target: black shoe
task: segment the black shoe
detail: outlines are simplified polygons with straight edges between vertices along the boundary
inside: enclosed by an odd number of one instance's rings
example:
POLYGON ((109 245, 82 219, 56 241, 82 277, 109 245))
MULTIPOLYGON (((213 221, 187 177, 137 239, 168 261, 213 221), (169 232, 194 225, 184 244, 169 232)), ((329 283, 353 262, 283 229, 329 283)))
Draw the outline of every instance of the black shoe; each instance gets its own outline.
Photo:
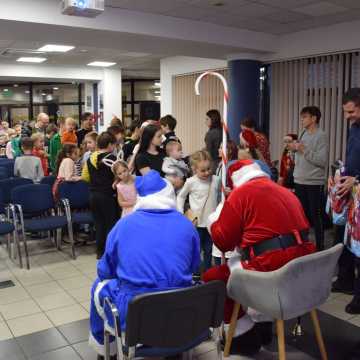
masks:
POLYGON ((343 283, 338 280, 337 280, 332 284, 332 288, 331 291, 335 293, 342 293, 350 295, 353 295, 354 291, 353 286, 353 284, 347 284, 343 283))
POLYGON ((259 322, 255 324, 255 326, 261 338, 261 344, 264 346, 270 345, 272 343, 273 337, 273 322, 259 322))
MULTIPOLYGON (((103 360, 105 359, 104 356, 100 355, 97 355, 97 360, 103 360)), ((114 356, 110 356, 110 360, 117 360, 117 355, 112 355, 114 356)))
POLYGON ((350 314, 360 314, 360 298, 355 296, 354 297, 350 303, 345 307, 345 312, 349 313, 350 314))
MULTIPOLYGON (((239 336, 233 338, 230 350, 230 354, 235 354, 247 356, 252 356, 259 352, 261 348, 261 337, 255 326, 247 332, 239 336)), ((223 345, 224 348, 224 344, 223 345)))

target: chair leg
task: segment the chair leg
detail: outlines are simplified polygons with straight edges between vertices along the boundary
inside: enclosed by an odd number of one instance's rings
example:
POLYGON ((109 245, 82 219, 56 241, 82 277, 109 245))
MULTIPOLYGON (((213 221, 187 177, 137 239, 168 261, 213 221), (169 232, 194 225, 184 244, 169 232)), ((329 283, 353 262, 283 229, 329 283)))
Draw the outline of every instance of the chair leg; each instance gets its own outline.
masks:
POLYGON ((316 338, 319 348, 321 355, 321 359, 323 360, 327 360, 328 358, 324 342, 321 331, 320 325, 317 314, 316 309, 313 309, 310 313, 315 332, 316 338))
POLYGON ((106 330, 104 330, 104 359, 106 360, 110 360, 110 335, 108 331, 106 330))
POLYGON ((241 306, 240 304, 236 303, 234 305, 233 312, 231 318, 231 320, 228 331, 226 335, 226 341, 224 351, 224 357, 228 357, 230 353, 230 350, 237 323, 238 316, 241 306))
POLYGON ((17 229, 15 228, 13 235, 14 241, 14 245, 16 245, 17 249, 18 256, 19 258, 19 262, 20 268, 23 268, 23 264, 21 250, 20 243, 18 237, 17 229))
POLYGON ((216 343, 217 353, 217 360, 222 360, 221 340, 221 328, 219 327, 214 329, 214 339, 216 343))
POLYGON ((279 320, 276 320, 277 335, 278 341, 278 346, 279 360, 286 360, 285 339, 284 322, 285 321, 277 319, 279 320))

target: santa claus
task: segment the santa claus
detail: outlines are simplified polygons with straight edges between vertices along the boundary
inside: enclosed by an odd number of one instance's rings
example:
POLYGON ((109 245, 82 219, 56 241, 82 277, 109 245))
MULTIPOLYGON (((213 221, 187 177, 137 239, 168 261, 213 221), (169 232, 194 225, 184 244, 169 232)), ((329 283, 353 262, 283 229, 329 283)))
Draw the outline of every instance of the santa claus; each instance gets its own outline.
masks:
MULTIPOLYGON (((309 225, 299 200, 289 190, 278 185, 269 179, 268 175, 252 160, 239 160, 228 169, 234 188, 225 203, 220 204, 215 212, 210 215, 208 227, 215 245, 223 252, 236 250, 233 256, 229 259, 228 263, 208 270, 203 276, 203 281, 221 280, 227 282, 231 272, 236 268, 241 267, 248 270, 265 271, 274 271, 295 258, 309 254, 315 251, 315 247, 308 239, 308 231, 309 225)), ((267 319, 249 308, 246 312, 241 309, 230 352, 245 355, 252 355, 259 351, 262 346, 272 341, 272 324, 271 319, 267 319)), ((224 311, 225 324, 229 324, 234 304, 231 298, 227 298, 224 311)))

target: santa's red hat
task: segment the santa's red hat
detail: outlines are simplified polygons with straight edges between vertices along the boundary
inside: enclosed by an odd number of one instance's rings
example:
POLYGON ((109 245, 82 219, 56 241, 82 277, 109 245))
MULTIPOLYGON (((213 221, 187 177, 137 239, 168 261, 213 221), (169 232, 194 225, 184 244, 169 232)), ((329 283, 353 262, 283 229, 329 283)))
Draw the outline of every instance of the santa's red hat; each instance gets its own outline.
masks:
POLYGON ((244 144, 246 146, 250 148, 257 148, 257 142, 256 137, 253 131, 247 129, 243 129, 240 135, 240 139, 244 144))
POLYGON ((246 182, 252 179, 262 177, 270 177, 264 172, 263 172, 258 164, 252 160, 246 159, 248 160, 240 160, 233 164, 228 168, 227 175, 227 182, 230 188, 232 189, 240 186, 246 182))

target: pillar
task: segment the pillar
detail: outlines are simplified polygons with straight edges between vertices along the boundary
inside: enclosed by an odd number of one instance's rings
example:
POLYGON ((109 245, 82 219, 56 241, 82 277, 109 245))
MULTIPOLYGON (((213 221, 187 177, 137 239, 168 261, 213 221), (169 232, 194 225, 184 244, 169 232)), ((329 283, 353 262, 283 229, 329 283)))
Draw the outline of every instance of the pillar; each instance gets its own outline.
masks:
POLYGON ((99 83, 98 88, 98 99, 99 103, 98 105, 99 113, 98 128, 100 132, 105 130, 110 125, 111 119, 115 116, 122 119, 122 77, 120 69, 103 69, 103 80, 99 83))
POLYGON ((242 59, 228 60, 228 67, 229 100, 228 119, 228 123, 230 138, 237 143, 239 142, 240 124, 242 119, 246 116, 252 116, 258 125, 259 121, 260 97, 260 68, 261 62, 247 58, 242 59))

